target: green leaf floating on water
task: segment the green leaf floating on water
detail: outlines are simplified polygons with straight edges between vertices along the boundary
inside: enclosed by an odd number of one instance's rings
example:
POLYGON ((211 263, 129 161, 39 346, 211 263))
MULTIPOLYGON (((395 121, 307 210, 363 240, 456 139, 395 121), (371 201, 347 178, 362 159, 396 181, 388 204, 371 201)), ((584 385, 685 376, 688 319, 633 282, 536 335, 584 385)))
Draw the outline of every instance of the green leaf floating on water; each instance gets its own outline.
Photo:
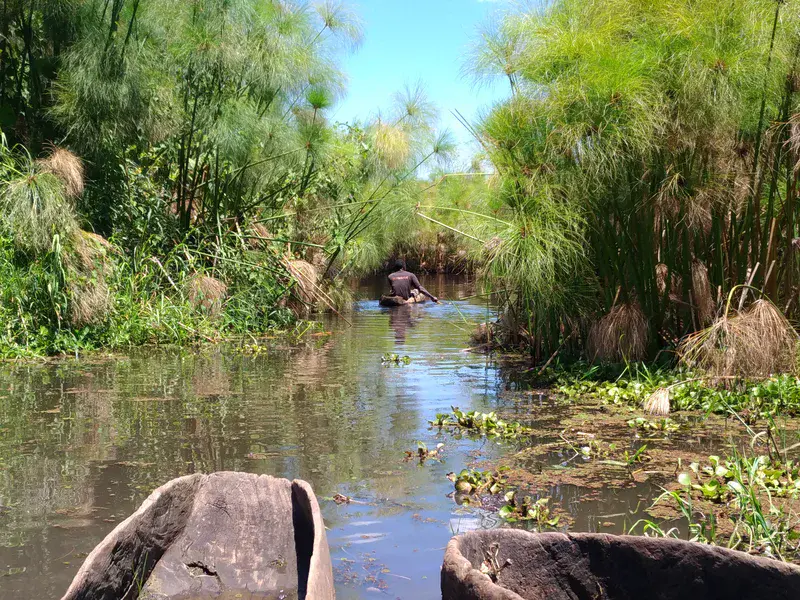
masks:
POLYGON ((386 353, 381 358, 382 365, 383 364, 407 365, 411 363, 411 359, 408 355, 402 356, 392 353, 386 353))
POLYGON ((511 521, 517 520, 513 518, 514 510, 509 505, 505 505, 498 511, 498 515, 502 518, 511 521))
POLYGON ((453 412, 449 415, 442 413, 436 415, 436 420, 428 422, 433 426, 441 428, 449 427, 479 434, 507 439, 530 434, 531 430, 517 422, 507 422, 503 420, 494 412, 485 413, 478 411, 465 412, 456 407, 451 407, 453 412))

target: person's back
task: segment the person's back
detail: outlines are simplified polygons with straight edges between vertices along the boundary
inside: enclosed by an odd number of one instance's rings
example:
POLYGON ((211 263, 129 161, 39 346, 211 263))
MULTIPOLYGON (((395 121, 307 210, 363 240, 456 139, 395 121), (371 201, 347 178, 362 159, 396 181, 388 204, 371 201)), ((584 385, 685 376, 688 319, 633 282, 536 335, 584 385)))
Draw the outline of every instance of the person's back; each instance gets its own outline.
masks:
POLYGON ((438 299, 427 291, 420 283, 417 277, 412 273, 405 270, 402 261, 395 262, 395 271, 388 276, 392 295, 400 297, 407 301, 412 295, 414 290, 418 290, 433 301, 438 303, 438 299))

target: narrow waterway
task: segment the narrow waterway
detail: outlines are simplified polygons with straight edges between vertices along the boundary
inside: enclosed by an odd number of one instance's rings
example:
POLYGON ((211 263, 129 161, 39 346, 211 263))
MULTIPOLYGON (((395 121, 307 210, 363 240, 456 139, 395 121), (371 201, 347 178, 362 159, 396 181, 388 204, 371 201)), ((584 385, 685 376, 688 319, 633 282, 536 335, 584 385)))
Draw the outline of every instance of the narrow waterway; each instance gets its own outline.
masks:
MULTIPOLYGON (((338 318, 327 319, 325 332, 308 332, 297 345, 281 338, 271 340, 266 351, 248 355, 231 346, 194 351, 142 349, 120 356, 25 364, 0 364, 0 598, 37 600, 60 597, 87 553, 156 487, 177 476, 197 472, 239 470, 307 480, 312 484, 324 511, 340 599, 378 597, 418 599, 439 597, 439 571, 445 543, 456 532, 499 525, 495 515, 455 505, 446 474, 473 462, 490 459, 509 449, 494 442, 451 438, 428 428, 428 420, 454 406, 492 410, 501 403, 504 376, 487 357, 465 352, 471 323, 487 319, 486 301, 465 299, 475 293, 467 281, 441 277, 425 279, 424 284, 449 303, 384 309, 375 301, 385 285, 380 281, 362 286, 348 325, 338 318), (403 462, 405 450, 415 450, 418 439, 430 447, 445 443, 443 462, 403 462), (410 356, 410 364, 382 364, 381 357, 389 352, 410 356), (330 499, 337 493, 354 499, 350 504, 338 505, 330 499)), ((569 485, 540 491, 574 516, 574 529, 591 530, 614 513, 634 511, 643 490, 596 492, 583 501, 580 490, 569 485)), ((548 410, 534 395, 524 413, 548 410)))

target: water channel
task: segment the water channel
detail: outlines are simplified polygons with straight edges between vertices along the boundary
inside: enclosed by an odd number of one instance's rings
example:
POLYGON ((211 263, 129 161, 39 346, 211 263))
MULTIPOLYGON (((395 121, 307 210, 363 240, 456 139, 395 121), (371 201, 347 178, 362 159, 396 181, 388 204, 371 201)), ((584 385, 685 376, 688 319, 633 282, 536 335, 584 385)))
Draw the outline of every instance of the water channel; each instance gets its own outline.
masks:
MULTIPOLYGON (((349 324, 335 317, 324 320, 325 331, 311 331, 297 344, 279 337, 269 342, 268 350, 253 356, 230 346, 194 350, 138 349, 122 355, 0 365, 0 599, 59 599, 87 553, 119 522, 128 516, 155 487, 185 473, 237 470, 304 479, 312 484, 323 510, 336 576, 338 598, 439 598, 439 571, 445 545, 453 533, 500 524, 494 514, 455 505, 447 473, 496 456, 509 448, 485 440, 455 439, 430 429, 427 421, 452 406, 492 410, 503 405, 507 376, 486 356, 467 352, 468 324, 487 319, 485 300, 471 298, 474 288, 464 280, 432 276, 422 283, 449 302, 383 310, 375 301, 385 285, 380 281, 362 285, 349 324), (415 449, 417 439, 430 445, 445 442, 444 462, 403 462, 404 451, 415 449), (383 365, 380 358, 387 352, 410 356, 410 364, 383 365), (352 497, 353 503, 340 505, 331 500, 336 493, 352 497)), ((605 491, 585 496, 574 486, 556 486, 540 491, 573 516, 572 529, 593 530, 612 516, 635 511, 643 490, 605 491)), ((514 405, 520 415, 548 409, 541 396, 531 395, 529 405, 514 405)), ((621 522, 604 531, 620 531, 621 522)))

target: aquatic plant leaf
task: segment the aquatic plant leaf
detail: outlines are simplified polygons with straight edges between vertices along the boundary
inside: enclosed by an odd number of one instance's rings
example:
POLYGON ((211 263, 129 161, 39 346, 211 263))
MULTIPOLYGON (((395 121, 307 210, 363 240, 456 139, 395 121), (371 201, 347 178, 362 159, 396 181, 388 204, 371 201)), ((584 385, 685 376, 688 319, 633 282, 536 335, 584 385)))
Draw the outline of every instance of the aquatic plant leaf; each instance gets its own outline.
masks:
POLYGON ((738 494, 744 494, 745 492, 744 487, 737 481, 729 481, 727 484, 730 489, 734 492, 738 494))
POLYGON ((509 520, 514 514, 514 510, 510 505, 505 505, 498 511, 498 515, 502 518, 509 520))

